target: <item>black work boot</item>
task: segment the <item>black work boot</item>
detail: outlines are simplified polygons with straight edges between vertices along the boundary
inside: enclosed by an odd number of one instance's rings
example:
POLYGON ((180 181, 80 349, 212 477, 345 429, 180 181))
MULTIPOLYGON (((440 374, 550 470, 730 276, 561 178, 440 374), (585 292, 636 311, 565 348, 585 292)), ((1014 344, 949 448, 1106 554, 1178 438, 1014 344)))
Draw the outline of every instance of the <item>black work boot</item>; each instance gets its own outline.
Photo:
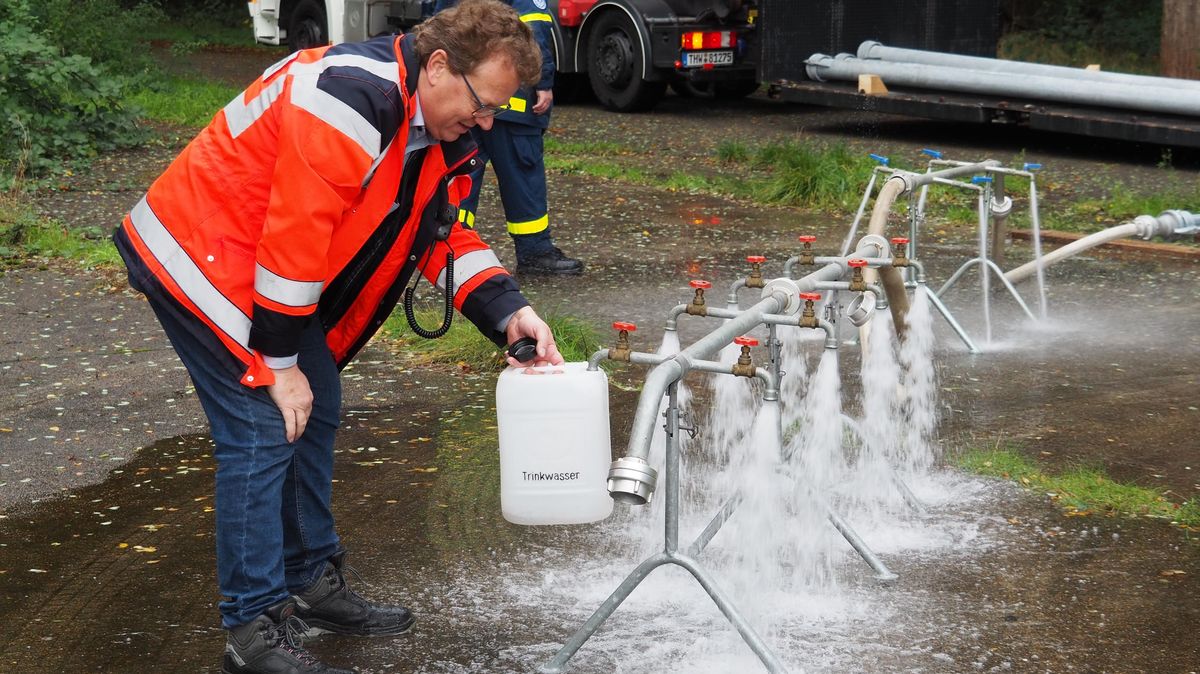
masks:
POLYGON ((558 247, 552 247, 549 251, 527 256, 518 256, 517 272, 522 274, 577 275, 583 272, 583 264, 580 260, 567 257, 558 247))
POLYGON ((327 632, 358 636, 394 636, 408 631, 416 620, 406 607, 377 604, 366 600, 348 587, 343 571, 345 567, 345 551, 330 558, 322 575, 312 586, 297 595, 297 615, 305 621, 309 628, 307 634, 311 636, 327 632))
POLYGON ((264 613, 251 622, 228 630, 226 647, 221 674, 355 674, 350 670, 338 669, 324 665, 303 648, 303 635, 308 629, 304 622, 295 616, 296 602, 291 597, 268 608, 264 613))

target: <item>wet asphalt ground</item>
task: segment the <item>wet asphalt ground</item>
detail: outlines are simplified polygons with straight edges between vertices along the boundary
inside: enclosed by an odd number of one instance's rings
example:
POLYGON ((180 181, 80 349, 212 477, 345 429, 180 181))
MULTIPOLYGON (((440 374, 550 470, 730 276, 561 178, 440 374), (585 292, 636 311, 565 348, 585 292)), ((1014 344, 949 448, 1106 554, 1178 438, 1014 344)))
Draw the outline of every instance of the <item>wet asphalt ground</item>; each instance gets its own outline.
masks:
MULTIPOLYGON (((217 672, 223 638, 217 614, 212 545, 212 459, 205 424, 190 384, 142 300, 124 291, 120 274, 53 265, 8 269, 0 284, 0 561, 0 670, 16 672, 217 672)), ((844 548, 837 553, 837 591, 786 594, 789 606, 759 609, 765 638, 794 672, 1195 672, 1200 666, 1195 627, 1200 614, 1200 548, 1186 532, 1162 522, 1062 515, 1042 494, 941 470, 920 492, 932 504, 930 515, 875 522, 846 515, 901 579, 881 587, 844 548)), ((409 604, 420 617, 414 633, 392 640, 317 639, 312 649, 330 661, 370 672, 525 672, 545 661, 646 552, 646 517, 621 506, 610 522, 582 527, 528 528, 508 524, 500 518, 492 375, 406 370, 385 344, 376 343, 345 373, 345 418, 336 456, 335 514, 369 596, 409 604)), ((1012 441, 1052 464, 1099 463, 1116 477, 1165 490, 1177 502, 1200 494, 1200 311, 1200 266, 1184 261, 1089 253, 1050 270, 1050 321, 1031 325, 1004 296, 995 296, 994 343, 973 357, 939 321, 935 356, 941 394, 940 438, 945 452, 1012 441)), ((851 214, 823 215, 557 174, 551 182, 556 241, 589 264, 582 278, 522 280, 536 307, 581 315, 603 327, 613 319, 637 322, 636 347, 655 350, 666 310, 691 296, 688 278, 708 278, 720 289, 745 272, 745 254, 766 254, 768 275, 794 250, 797 233, 815 233, 832 249, 851 214)), ((861 140, 899 154, 927 144, 1007 160, 1032 146, 1068 176, 1119 175, 1154 181, 1155 150, 1101 148, 1006 130, 997 133, 786 107, 759 100, 704 110, 672 98, 655 114, 624 118, 586 107, 563 107, 554 124, 563 138, 619 137, 644 148, 648 167, 706 160, 717 137, 787 138, 803 132, 861 140)), ((668 570, 658 572, 572 661, 577 672, 754 672, 758 666, 695 584, 668 570)), ((923 247, 932 280, 943 280, 974 253, 970 231, 948 226, 923 247)), ((969 274, 946 302, 979 342, 983 331, 977 278, 969 274)), ((93 225, 107 226, 137 195, 134 178, 96 196, 93 225)), ((479 227, 506 263, 512 261, 494 191, 487 190, 479 227)), ((614 453, 620 455, 637 394, 613 389, 614 453)), ((846 347, 841 371, 850 400, 858 355, 846 347)), ((718 537, 713 544, 714 565, 729 554, 718 537)), ((683 327, 684 341, 704 333, 699 323, 683 327)), ((1028 258, 1027 245, 1013 244, 1010 258, 1028 258)))

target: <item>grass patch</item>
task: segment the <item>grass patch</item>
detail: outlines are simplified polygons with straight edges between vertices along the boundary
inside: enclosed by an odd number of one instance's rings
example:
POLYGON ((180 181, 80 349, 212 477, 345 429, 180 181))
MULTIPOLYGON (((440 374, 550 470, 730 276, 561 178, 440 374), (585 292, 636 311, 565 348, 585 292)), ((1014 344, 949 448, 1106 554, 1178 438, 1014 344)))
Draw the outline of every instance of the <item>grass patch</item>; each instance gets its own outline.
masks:
MULTIPOLYGON (((418 364, 445 365, 475 371, 500 371, 505 365, 501 350, 478 332, 474 325, 457 315, 450 329, 442 338, 430 340, 415 335, 409 327, 402 309, 397 309, 384 324, 383 331, 403 352, 418 364)), ((552 330, 557 345, 565 360, 572 362, 585 361, 602 345, 599 333, 592 325, 576 317, 556 314, 541 315, 552 330)), ((415 311, 419 325, 431 329, 441 324, 442 311, 429 309, 415 311)))
POLYGON ((728 141, 720 143, 715 151, 718 162, 736 170, 739 165, 751 169, 752 175, 709 174, 676 170, 664 175, 624 165, 611 158, 638 154, 628 147, 612 142, 569 142, 548 138, 546 142, 546 164, 548 169, 564 173, 572 173, 677 191, 699 192, 741 198, 765 204, 797 206, 827 211, 855 209, 874 164, 872 160, 842 144, 826 145, 808 142, 766 145, 755 148, 739 142, 728 141))
POLYGON ((1148 193, 1136 191, 1121 183, 1114 184, 1107 193, 1091 198, 1081 199, 1044 213, 1043 218, 1046 227, 1057 230, 1091 232, 1128 222, 1140 215, 1156 216, 1166 210, 1175 209, 1195 210, 1200 207, 1200 185, 1184 180, 1172 172, 1166 175, 1159 191, 1148 193))
POLYGON ((1013 480, 1029 488, 1047 493, 1069 515, 1088 515, 1095 514, 1108 516, 1147 517, 1166 520, 1193 531, 1200 531, 1200 498, 1180 503, 1173 502, 1158 490, 1113 480, 1102 469, 1091 467, 1075 467, 1058 474, 1049 474, 1017 449, 1008 447, 967 450, 956 461, 957 465, 968 472, 1013 480))
POLYGON ((552 156, 548 155, 544 158, 547 169, 562 173, 574 174, 641 185, 661 185, 660 181, 647 172, 638 168, 600 159, 591 159, 586 157, 566 156, 552 156))
POLYGON ((134 92, 126 99, 129 105, 139 110, 140 114, 148 119, 198 128, 206 126, 211 120, 215 113, 231 101, 241 90, 225 84, 204 80, 174 76, 164 76, 161 80, 134 92))
POLYGON ((0 194, 0 259, 16 262, 30 258, 53 258, 75 260, 89 268, 117 265, 120 261, 119 256, 107 233, 96 227, 79 230, 73 230, 49 219, 37 216, 31 208, 21 202, 16 193, 0 194))
POLYGON ((1032 461, 1016 450, 998 448, 987 450, 970 450, 958 457, 956 462, 959 467, 969 472, 992 477, 998 477, 1017 481, 1026 482, 1030 476, 1038 474, 1037 467, 1032 461))
POLYGON ((789 143, 764 146, 756 151, 753 163, 769 172, 770 176, 752 188, 760 201, 816 208, 825 211, 854 209, 875 163, 867 156, 854 151, 842 144, 827 146, 809 143, 789 143))
POLYGON ((751 157, 751 150, 746 144, 739 141, 722 141, 718 146, 716 152, 718 160, 725 163, 730 163, 747 162, 751 157))

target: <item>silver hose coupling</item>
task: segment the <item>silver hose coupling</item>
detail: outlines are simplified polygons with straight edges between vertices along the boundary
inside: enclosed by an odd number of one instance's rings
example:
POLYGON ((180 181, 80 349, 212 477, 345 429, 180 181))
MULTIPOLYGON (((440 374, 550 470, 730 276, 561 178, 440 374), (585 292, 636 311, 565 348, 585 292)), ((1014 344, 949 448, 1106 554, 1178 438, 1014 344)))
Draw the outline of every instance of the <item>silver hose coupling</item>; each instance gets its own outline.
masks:
POLYGON ((616 501, 633 505, 645 505, 651 501, 657 483, 657 471, 644 460, 636 457, 624 457, 612 462, 607 482, 607 487, 612 498, 616 501))

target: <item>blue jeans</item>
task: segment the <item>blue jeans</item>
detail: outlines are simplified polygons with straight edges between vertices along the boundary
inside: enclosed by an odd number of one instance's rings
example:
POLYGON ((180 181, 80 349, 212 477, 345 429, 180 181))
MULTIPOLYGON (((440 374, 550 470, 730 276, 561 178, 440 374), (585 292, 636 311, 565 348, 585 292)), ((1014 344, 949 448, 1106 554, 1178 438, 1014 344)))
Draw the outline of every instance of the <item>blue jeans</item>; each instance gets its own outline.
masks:
MULTIPOLYGON (((283 416, 264 388, 249 388, 239 383, 244 368, 196 318, 159 293, 149 292, 150 302, 175 350, 189 372, 211 427, 217 464, 215 498, 218 587, 224 599, 219 605, 224 627, 230 628, 252 621, 268 607, 312 585, 324 570, 326 560, 341 550, 331 509, 334 434, 339 425, 341 390, 339 374, 319 324, 315 321, 302 335, 298 365, 307 377, 314 396, 312 413, 302 436, 293 443, 286 442, 283 416)), ((156 285, 151 278, 144 285, 156 285)))

